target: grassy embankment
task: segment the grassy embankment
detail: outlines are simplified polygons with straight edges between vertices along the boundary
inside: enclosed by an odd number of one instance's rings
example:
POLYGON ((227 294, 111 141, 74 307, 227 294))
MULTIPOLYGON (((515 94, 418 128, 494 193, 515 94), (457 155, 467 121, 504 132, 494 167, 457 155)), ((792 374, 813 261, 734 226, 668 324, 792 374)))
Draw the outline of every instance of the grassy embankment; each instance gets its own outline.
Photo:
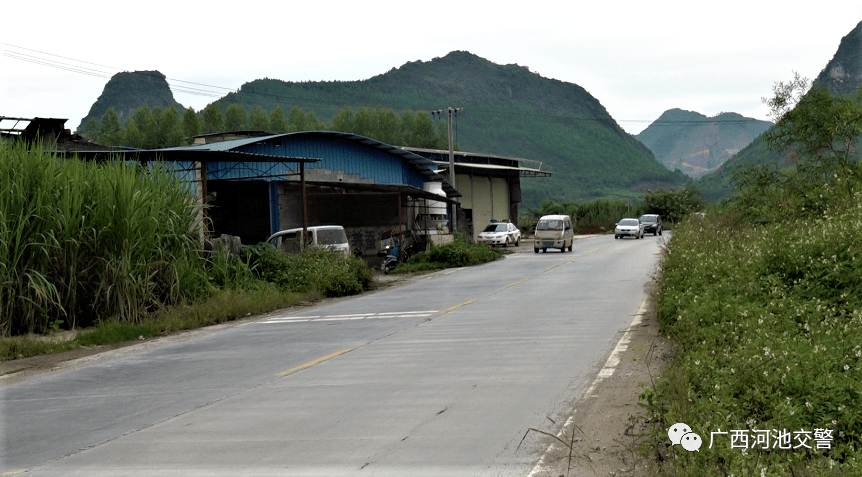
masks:
POLYGON ((653 435, 645 449, 657 458, 657 475, 716 476, 828 476, 862 475, 862 302, 862 193, 839 194, 841 186, 824 185, 821 206, 815 213, 806 213, 806 202, 789 203, 770 209, 801 217, 755 225, 736 214, 691 221, 678 226, 668 247, 660 284, 658 316, 662 329, 677 345, 677 355, 655 387, 646 389, 642 397, 654 423, 653 435), (703 440, 699 452, 689 452, 678 445, 671 446, 666 429, 677 423, 685 423, 703 440), (827 192, 842 200, 823 198, 827 192))

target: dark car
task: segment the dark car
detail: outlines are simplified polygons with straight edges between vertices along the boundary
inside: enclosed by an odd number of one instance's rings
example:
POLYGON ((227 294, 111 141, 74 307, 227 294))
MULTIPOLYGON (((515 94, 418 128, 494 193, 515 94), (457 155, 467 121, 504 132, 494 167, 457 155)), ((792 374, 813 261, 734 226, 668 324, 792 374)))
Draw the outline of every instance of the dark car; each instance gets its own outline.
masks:
POLYGON ((646 214, 641 216, 639 220, 643 224, 644 228, 644 233, 653 233, 653 235, 662 235, 663 226, 662 225, 662 220, 660 215, 654 214, 646 214))

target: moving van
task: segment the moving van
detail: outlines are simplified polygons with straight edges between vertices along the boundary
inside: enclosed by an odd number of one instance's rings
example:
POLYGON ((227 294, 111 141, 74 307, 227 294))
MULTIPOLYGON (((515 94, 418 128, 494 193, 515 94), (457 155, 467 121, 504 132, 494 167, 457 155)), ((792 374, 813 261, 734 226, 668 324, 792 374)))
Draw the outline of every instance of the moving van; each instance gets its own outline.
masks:
POLYGON ((572 251, 574 234, 571 217, 567 215, 548 215, 540 218, 536 224, 534 246, 534 252, 537 253, 541 250, 545 253, 548 248, 559 248, 561 252, 572 251))
MULTIPOLYGON (((349 258, 351 254, 347 236, 342 226, 330 225, 324 226, 313 226, 307 228, 307 235, 305 243, 313 247, 317 247, 326 249, 341 253, 346 257, 349 258)), ((291 254, 298 253, 302 250, 302 228, 291 229, 280 231, 268 238, 267 242, 284 251, 291 254)))

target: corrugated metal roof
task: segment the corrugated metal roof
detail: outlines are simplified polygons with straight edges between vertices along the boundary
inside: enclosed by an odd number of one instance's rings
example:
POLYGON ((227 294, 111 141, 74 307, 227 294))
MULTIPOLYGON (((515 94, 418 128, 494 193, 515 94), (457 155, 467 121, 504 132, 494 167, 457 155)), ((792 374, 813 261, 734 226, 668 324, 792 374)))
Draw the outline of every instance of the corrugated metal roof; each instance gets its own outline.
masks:
POLYGON ((245 155, 256 158, 269 157, 275 158, 280 157, 263 154, 254 154, 236 150, 254 144, 275 142, 281 139, 286 139, 302 137, 312 137, 337 138, 363 145, 397 156, 409 164, 420 173, 426 182, 441 182, 448 197, 457 197, 461 194, 447 181, 435 173, 436 165, 430 160, 416 153, 369 138, 351 133, 327 131, 305 131, 229 140, 204 144, 150 150, 155 153, 163 152, 173 156, 179 153, 213 153, 245 155))
MULTIPOLYGON (((527 177, 550 176, 551 172, 541 170, 542 162, 537 160, 462 151, 453 151, 454 158, 456 167, 466 167, 505 170, 518 170, 521 176, 527 177)), ((402 149, 422 155, 437 164, 443 166, 448 166, 448 150, 406 147, 402 147, 402 149)))

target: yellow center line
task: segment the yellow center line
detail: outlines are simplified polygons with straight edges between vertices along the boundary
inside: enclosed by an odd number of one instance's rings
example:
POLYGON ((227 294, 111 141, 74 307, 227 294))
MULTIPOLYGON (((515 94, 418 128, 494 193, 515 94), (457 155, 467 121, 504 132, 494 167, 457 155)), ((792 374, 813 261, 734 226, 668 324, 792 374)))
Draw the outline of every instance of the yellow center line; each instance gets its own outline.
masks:
POLYGON ((347 348, 316 359, 286 371, 276 374, 279 376, 286 376, 294 373, 303 369, 308 368, 317 364, 335 357, 353 350, 365 345, 365 343, 359 343, 358 345, 351 348, 347 348))
POLYGON ((585 253, 585 255, 588 255, 603 249, 611 245, 604 245, 606 246, 599 247, 595 249, 585 253))
MULTIPOLYGON (((451 307, 441 311, 441 315, 452 311, 456 309, 472 303, 476 301, 474 298, 465 302, 451 307)), ((516 286, 529 280, 536 277, 528 277, 512 283, 507 286, 507 288, 516 286)), ((597 248, 585 253, 584 255, 588 255, 597 252, 611 245, 605 245, 597 248)), ((556 264, 546 269, 545 272, 552 270, 562 265, 563 264, 556 264)), ((581 256, 577 256, 568 260, 566 263, 570 263, 575 260, 581 256)))
POLYGON ((441 314, 444 314, 452 311, 463 306, 467 305, 476 301, 474 298, 463 303, 453 306, 442 311, 441 314))

